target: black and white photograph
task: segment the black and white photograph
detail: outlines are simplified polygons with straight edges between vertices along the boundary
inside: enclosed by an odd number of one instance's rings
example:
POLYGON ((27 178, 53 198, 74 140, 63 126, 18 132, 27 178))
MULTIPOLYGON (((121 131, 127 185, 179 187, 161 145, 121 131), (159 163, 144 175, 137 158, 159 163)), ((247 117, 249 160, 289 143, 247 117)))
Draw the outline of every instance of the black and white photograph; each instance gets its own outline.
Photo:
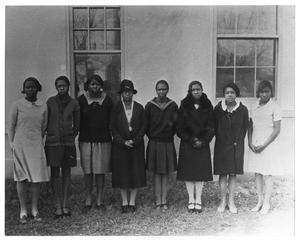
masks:
POLYGON ((220 2, 206 5, 165 2, 127 4, 123 1, 88 1, 39 4, 7 3, 2 5, 4 15, 3 98, 3 129, 5 138, 2 143, 3 157, 3 234, 8 238, 15 236, 174 236, 219 237, 242 236, 246 238, 270 236, 293 239, 296 234, 296 132, 296 5, 292 3, 263 3, 229 4, 220 2))

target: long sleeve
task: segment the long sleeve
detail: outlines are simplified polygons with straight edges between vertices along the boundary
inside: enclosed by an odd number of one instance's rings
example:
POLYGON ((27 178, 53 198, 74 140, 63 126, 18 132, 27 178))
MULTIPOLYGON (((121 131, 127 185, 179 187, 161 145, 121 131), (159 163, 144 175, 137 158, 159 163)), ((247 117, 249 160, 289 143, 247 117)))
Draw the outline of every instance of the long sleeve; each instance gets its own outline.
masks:
POLYGON ((190 135, 186 129, 185 124, 185 113, 182 107, 180 107, 178 112, 177 125, 177 133, 178 137, 185 141, 189 141, 191 140, 191 136, 190 135))
POLYGON ((73 113, 73 131, 75 136, 77 136, 78 132, 79 132, 80 124, 80 107, 78 102, 76 100, 75 109, 73 113))
POLYGON ((110 129, 112 133, 113 139, 114 142, 122 146, 125 144, 125 141, 119 133, 116 127, 117 115, 117 108, 113 108, 111 113, 110 124, 110 129))
POLYGON ((8 132, 9 142, 12 143, 13 143, 15 134, 15 129, 17 124, 18 116, 18 109, 16 103, 17 102, 14 102, 11 107, 9 115, 8 126, 8 132))
POLYGON ((140 143, 142 141, 144 141, 144 137, 146 130, 147 126, 147 122, 145 112, 143 108, 140 110, 142 111, 141 116, 142 125, 141 125, 140 129, 139 129, 137 134, 133 139, 134 144, 136 145, 140 143))
POLYGON ((46 105, 45 111, 43 112, 42 127, 42 131, 41 129, 42 133, 42 136, 43 138, 46 132, 48 120, 48 109, 46 105))
POLYGON ((213 109, 212 106, 209 110, 208 115, 208 117, 206 129, 206 134, 204 136, 204 140, 209 143, 212 139, 214 135, 214 118, 213 109))
POLYGON ((244 115, 243 124, 243 136, 244 138, 246 134, 249 126, 249 113, 247 109, 246 110, 244 115))

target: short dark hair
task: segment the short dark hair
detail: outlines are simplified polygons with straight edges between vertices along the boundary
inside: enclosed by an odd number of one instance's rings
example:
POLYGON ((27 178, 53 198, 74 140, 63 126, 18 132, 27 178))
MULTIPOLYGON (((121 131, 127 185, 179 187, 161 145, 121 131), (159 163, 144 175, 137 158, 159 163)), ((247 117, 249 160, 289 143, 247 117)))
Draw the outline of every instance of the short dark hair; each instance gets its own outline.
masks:
POLYGON ((92 76, 88 78, 86 82, 84 84, 84 90, 87 91, 88 89, 88 87, 92 80, 96 80, 101 86, 102 88, 104 84, 104 83, 102 78, 98 75, 92 75, 92 76))
POLYGON ((223 96, 225 93, 226 88, 232 88, 235 92, 237 97, 240 97, 240 90, 239 88, 235 83, 231 82, 227 84, 223 87, 223 96))
POLYGON ((68 78, 69 77, 64 76, 60 76, 56 78, 55 83, 55 87, 57 84, 58 80, 62 80, 66 82, 65 83, 69 86, 70 86, 70 82, 68 78))
POLYGON ((191 94, 192 88, 192 86, 197 84, 198 85, 200 86, 203 91, 203 87, 200 81, 195 80, 191 82, 190 82, 188 86, 188 93, 191 94))
POLYGON ((36 90, 41 92, 42 91, 42 87, 38 80, 34 77, 29 77, 25 79, 23 83, 23 90, 20 92, 24 94, 25 92, 25 86, 26 82, 33 81, 37 88, 38 89, 36 90))
POLYGON ((262 92, 263 89, 265 88, 269 88, 271 90, 271 94, 272 98, 274 96, 272 84, 271 85, 270 81, 264 80, 265 81, 261 81, 258 86, 257 89, 256 93, 256 97, 259 98, 259 93, 262 92))
POLYGON ((157 86, 160 84, 164 84, 167 88, 169 91, 169 85, 167 81, 165 80, 158 80, 155 86, 155 89, 157 89, 157 86))

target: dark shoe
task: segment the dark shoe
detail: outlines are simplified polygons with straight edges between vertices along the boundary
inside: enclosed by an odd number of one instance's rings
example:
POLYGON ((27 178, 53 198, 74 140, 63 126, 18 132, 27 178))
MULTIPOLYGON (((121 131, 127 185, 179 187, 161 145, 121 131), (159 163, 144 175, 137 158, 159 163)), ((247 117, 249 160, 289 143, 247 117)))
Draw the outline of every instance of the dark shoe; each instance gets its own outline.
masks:
POLYGON ((85 205, 83 208, 82 212, 85 213, 89 212, 92 208, 92 205, 85 205))
POLYGON ((161 204, 156 204, 155 207, 156 210, 160 210, 161 206, 161 204))
POLYGON ((200 213, 202 212, 202 205, 198 203, 196 203, 195 206, 195 212, 200 213))
POLYGON ((129 205, 128 208, 130 212, 134 213, 136 210, 136 206, 134 205, 129 205))
POLYGON ((71 212, 69 208, 67 207, 63 207, 62 211, 63 209, 63 216, 69 217, 70 215, 71 217, 71 212))
POLYGON ((193 203, 189 203, 188 205, 188 209, 187 207, 189 213, 193 213, 195 208, 195 204, 193 203))
POLYGON ((128 213, 129 210, 128 205, 122 205, 121 208, 121 213, 128 213))
POLYGON ((106 209, 105 205, 101 203, 101 204, 98 205, 97 203, 96 208, 97 210, 106 211, 106 209))
POLYGON ((34 216, 32 213, 32 218, 34 222, 41 222, 42 220, 42 219, 39 213, 36 213, 34 216))
POLYGON ((19 222, 22 224, 26 224, 28 220, 28 216, 26 215, 22 215, 22 217, 20 217, 19 222))
POLYGON ((57 208, 54 214, 55 218, 61 218, 63 216, 63 212, 61 208, 57 208))

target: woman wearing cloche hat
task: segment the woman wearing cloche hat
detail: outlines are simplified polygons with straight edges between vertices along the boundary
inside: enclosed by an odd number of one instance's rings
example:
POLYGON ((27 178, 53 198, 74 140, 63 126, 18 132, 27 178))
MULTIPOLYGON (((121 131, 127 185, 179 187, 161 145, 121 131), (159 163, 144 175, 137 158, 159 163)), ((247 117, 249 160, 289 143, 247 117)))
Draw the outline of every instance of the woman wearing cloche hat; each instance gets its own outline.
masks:
POLYGON ((113 137, 112 154, 112 184, 113 188, 120 188, 122 200, 121 209, 121 213, 133 212, 136 210, 135 201, 138 188, 146 186, 145 164, 144 149, 144 136, 146 127, 146 123, 144 109, 142 105, 133 100, 133 95, 137 93, 137 90, 135 90, 132 81, 125 79, 121 83, 121 87, 119 93, 121 95, 121 99, 115 106, 112 111, 111 120, 111 129, 113 137))

